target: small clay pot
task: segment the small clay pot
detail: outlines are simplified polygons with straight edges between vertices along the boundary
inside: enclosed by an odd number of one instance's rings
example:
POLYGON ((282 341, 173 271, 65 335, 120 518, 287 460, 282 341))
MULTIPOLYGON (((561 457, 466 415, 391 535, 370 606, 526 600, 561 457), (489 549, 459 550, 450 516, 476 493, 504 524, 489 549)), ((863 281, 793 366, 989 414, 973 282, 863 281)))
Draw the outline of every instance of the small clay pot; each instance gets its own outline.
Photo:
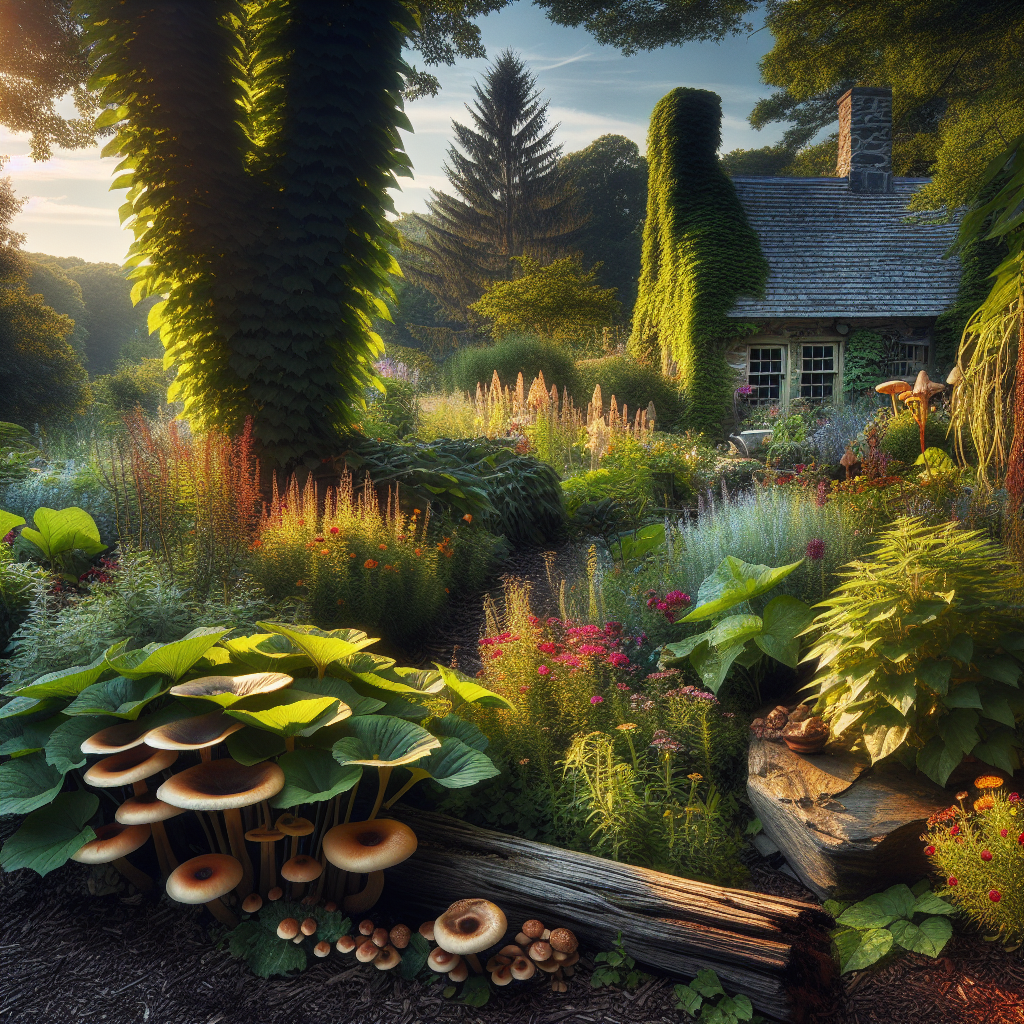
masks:
POLYGON ((782 738, 788 747, 795 752, 807 754, 816 753, 823 749, 830 737, 830 730, 821 718, 811 717, 799 722, 789 723, 782 731, 782 738))
POLYGON ((823 736, 806 738, 783 736, 783 740, 792 751, 805 754, 811 754, 819 752, 824 748, 827 743, 829 738, 827 734, 823 736))

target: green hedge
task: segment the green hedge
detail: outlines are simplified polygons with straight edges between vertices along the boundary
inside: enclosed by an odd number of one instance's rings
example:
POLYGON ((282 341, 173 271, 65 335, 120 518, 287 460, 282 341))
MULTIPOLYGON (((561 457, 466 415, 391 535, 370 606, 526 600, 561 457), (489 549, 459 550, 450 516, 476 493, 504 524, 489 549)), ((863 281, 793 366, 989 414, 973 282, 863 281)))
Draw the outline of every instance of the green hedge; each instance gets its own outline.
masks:
POLYGON ((445 374, 457 390, 474 392, 478 383, 489 384, 495 369, 503 385, 514 387, 519 373, 522 371, 527 389, 541 370, 549 389, 553 383, 561 390, 566 386, 573 395, 578 391, 578 376, 575 362, 570 351, 534 337, 510 335, 493 345, 461 349, 445 365, 445 374))
POLYGON ((632 415, 639 408, 646 408, 650 401, 654 401, 659 429, 664 430, 676 424, 683 414, 683 401, 680 393, 673 383, 658 370, 642 366, 629 356, 611 356, 603 358, 583 360, 576 364, 579 381, 575 399, 584 410, 596 385, 600 384, 605 407, 614 393, 620 412, 624 402, 632 415))

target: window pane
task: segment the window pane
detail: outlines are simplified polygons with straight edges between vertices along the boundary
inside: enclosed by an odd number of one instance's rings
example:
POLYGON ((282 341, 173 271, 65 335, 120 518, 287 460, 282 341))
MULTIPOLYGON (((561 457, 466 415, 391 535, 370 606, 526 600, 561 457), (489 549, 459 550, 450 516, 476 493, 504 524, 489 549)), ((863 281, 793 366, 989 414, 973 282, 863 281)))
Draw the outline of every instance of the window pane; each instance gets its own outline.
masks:
POLYGON ((746 399, 748 404, 759 405, 778 404, 781 396, 781 380, 783 357, 783 350, 777 346, 772 348, 752 348, 748 350, 748 383, 754 390, 746 399))
POLYGON ((929 348, 928 344, 898 343, 895 347, 894 356, 888 364, 887 371, 892 377, 905 377, 914 376, 925 368, 929 358, 929 348))
POLYGON ((834 393, 835 363, 835 346, 830 344, 802 345, 800 392, 802 398, 818 402, 830 401, 834 393))

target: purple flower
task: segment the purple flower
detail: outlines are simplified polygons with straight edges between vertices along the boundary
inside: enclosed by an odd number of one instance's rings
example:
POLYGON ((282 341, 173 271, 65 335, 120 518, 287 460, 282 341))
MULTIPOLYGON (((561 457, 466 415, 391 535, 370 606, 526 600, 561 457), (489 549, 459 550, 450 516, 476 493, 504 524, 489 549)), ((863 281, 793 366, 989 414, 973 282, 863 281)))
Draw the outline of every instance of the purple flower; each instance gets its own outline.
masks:
POLYGON ((550 668, 546 665, 543 664, 537 667, 537 673, 542 676, 547 676, 550 672, 550 668))
POLYGON ((741 385, 736 388, 736 394, 743 396, 748 396, 752 394, 754 390, 753 386, 749 385, 741 385))
POLYGON ((818 507, 824 507, 827 503, 830 489, 827 480, 820 480, 817 486, 816 499, 816 503, 818 507))
POLYGON ((807 544, 806 551, 806 555, 808 559, 815 561, 821 560, 824 556, 825 550, 825 542, 821 539, 812 539, 807 544))
POLYGON ((590 698, 590 702, 593 706, 604 702, 604 698, 599 695, 595 695, 590 698))

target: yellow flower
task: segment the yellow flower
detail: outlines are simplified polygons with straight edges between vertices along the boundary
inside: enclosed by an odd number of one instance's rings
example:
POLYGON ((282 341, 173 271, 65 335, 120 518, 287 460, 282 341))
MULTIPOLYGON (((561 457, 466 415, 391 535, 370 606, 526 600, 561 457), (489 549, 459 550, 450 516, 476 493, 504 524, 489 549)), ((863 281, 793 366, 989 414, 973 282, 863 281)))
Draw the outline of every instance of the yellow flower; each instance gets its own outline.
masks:
POLYGON ((998 789, 1005 783, 1001 777, 992 775, 985 775, 979 777, 974 780, 974 786, 980 790, 987 790, 998 789))
POLYGON ((630 731, 639 727, 634 723, 623 723, 615 727, 619 731, 630 731))
POLYGON ((973 805, 975 811, 980 813, 992 808, 995 802, 993 797, 991 794, 987 794, 975 800, 973 805))
POLYGON ((692 773, 687 776, 688 779, 692 781, 703 781, 703 776, 699 773, 692 773))

